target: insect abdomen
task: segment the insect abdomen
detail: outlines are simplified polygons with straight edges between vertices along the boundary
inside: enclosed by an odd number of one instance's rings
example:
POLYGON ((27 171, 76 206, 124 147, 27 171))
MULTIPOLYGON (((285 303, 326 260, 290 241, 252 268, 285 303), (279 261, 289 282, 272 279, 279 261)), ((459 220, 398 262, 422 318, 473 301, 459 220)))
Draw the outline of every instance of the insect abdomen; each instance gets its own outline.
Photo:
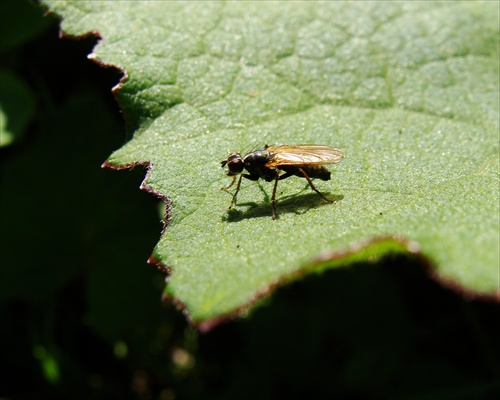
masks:
MULTIPOLYGON (((306 173, 310 178, 317 178, 322 180, 327 181, 331 179, 331 172, 326 168, 322 166, 318 165, 319 166, 305 166, 301 167, 306 173)), ((299 172, 298 176, 303 176, 299 172)))
POLYGON ((291 173, 296 176, 304 178, 303 173, 299 170, 301 169, 311 178, 317 178, 322 180, 327 181, 331 179, 331 174, 329 170, 322 166, 318 165, 314 166, 307 165, 283 165, 278 168, 286 172, 291 173))

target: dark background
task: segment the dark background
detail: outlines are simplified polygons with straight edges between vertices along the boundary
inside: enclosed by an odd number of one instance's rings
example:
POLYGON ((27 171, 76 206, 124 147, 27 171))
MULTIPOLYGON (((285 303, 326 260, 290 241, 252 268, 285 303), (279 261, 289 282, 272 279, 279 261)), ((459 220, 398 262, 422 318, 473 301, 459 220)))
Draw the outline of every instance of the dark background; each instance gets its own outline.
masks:
POLYGON ((99 168, 108 155, 128 140, 125 124, 110 89, 121 79, 120 71, 99 66, 86 59, 98 38, 60 39, 56 19, 43 17, 41 10, 23 1, 1 1, 0 6, 0 69, 16 76, 26 90, 10 91, 11 80, 0 81, 0 101, 9 114, 9 124, 17 122, 19 136, 14 143, 1 149, 0 218, 0 398, 13 399, 313 399, 490 399, 500 392, 500 316, 498 304, 468 300, 429 279, 422 264, 408 257, 389 257, 377 263, 360 264, 348 269, 332 270, 279 289, 246 319, 228 322, 203 335, 188 325, 182 312, 160 301, 165 276, 146 262, 160 235, 162 206, 156 198, 137 189, 146 172, 142 169, 120 172, 99 168))

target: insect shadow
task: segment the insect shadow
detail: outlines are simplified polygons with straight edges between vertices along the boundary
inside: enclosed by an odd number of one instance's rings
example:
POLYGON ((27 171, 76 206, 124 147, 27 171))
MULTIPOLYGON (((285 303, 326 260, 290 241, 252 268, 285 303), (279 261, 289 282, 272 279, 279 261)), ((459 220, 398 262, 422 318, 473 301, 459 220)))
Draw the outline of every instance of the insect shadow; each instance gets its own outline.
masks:
MULTIPOLYGON (((298 215, 302 215, 315 208, 325 206, 336 207, 325 201, 315 193, 306 193, 304 194, 293 194, 282 197, 278 202, 279 210, 279 214, 292 213, 298 215)), ((233 208, 227 211, 222 218, 222 222, 238 222, 245 219, 257 218, 264 217, 268 218, 271 214, 270 207, 270 198, 261 186, 261 189, 264 193, 264 200, 261 202, 250 202, 238 203, 238 208, 233 208), (246 206, 249 208, 245 211, 241 211, 241 208, 246 206)), ((336 201, 342 200, 345 196, 341 195, 334 195, 328 194, 329 198, 336 201)), ((277 219, 280 219, 278 214, 277 219)))

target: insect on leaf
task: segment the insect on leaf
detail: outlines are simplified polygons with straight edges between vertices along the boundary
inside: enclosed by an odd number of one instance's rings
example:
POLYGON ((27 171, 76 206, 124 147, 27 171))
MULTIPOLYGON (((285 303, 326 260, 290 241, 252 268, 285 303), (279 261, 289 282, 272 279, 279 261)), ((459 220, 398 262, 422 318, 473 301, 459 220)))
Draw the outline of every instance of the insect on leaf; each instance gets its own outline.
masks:
POLYGON ((305 272, 349 263, 398 251, 417 253, 431 262, 436 280, 473 296, 499 296, 499 108, 498 5, 493 2, 144 2, 65 2, 45 0, 44 5, 62 17, 62 31, 73 36, 98 31, 102 38, 92 55, 95 60, 124 69, 126 78, 115 91, 134 137, 109 157, 106 165, 119 168, 141 164, 150 165, 143 187, 166 200, 168 221, 151 259, 171 270, 164 293, 184 306, 193 322, 204 325, 242 312, 273 287, 305 272), (337 203, 331 205, 312 192, 305 179, 283 179, 276 190, 277 222, 269 219, 273 183, 244 181, 232 211, 225 210, 233 194, 218 189, 228 184, 219 162, 234 151, 244 154, 267 144, 279 153, 274 163, 330 159, 331 163, 339 162, 341 154, 322 156, 317 146, 311 155, 310 149, 273 146, 314 143, 340 149, 346 158, 336 166, 329 166, 331 181, 314 180, 316 188, 337 203))

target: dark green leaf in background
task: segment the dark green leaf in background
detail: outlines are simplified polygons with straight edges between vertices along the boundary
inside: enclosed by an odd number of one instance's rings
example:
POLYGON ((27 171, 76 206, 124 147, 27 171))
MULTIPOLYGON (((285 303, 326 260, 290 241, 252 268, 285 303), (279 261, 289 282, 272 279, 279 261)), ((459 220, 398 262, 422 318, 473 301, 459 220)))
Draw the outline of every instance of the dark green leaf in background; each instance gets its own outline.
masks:
POLYGON ((243 309, 278 283, 291 279, 305 268, 310 271, 350 263, 358 257, 371 258, 399 250, 423 255, 434 266, 437 279, 472 295, 499 296, 499 96, 498 5, 493 2, 203 2, 62 2, 45 0, 44 5, 62 17, 62 32, 75 36, 97 31, 102 39, 91 57, 123 69, 127 76, 116 92, 134 138, 110 156, 107 164, 118 168, 145 163, 151 165, 143 187, 167 199, 167 226, 152 256, 171 271, 165 293, 185 306, 191 319, 200 324, 243 309), (332 168, 332 181, 317 183, 317 188, 339 201, 334 205, 325 203, 300 179, 280 181, 277 197, 278 221, 270 221, 271 184, 244 182, 233 212, 226 211, 231 195, 218 189, 230 182, 219 165, 232 151, 248 151, 262 145, 319 143, 343 149, 346 160, 332 168))
MULTIPOLYGON (((7 146, 22 136, 35 111, 35 99, 30 87, 15 72, 4 66, 2 61, 0 72, 0 147, 7 146)), ((11 53, 12 49, 25 43, 32 39, 38 34, 49 27, 53 21, 48 18, 40 18, 40 11, 34 6, 26 2, 2 1, 0 5, 0 51, 3 61, 8 60, 15 65, 17 56, 11 53)))
POLYGON ((33 94, 30 89, 23 80, 18 77, 15 73, 4 68, 0 73, 0 147, 6 146, 22 136, 33 115, 35 108, 35 102, 33 94))
POLYGON ((25 1, 13 1, 9 0, 0 2, 0 52, 5 52, 23 44, 34 38, 40 33, 52 25, 53 21, 48 18, 40 18, 40 11, 35 5, 25 1))

